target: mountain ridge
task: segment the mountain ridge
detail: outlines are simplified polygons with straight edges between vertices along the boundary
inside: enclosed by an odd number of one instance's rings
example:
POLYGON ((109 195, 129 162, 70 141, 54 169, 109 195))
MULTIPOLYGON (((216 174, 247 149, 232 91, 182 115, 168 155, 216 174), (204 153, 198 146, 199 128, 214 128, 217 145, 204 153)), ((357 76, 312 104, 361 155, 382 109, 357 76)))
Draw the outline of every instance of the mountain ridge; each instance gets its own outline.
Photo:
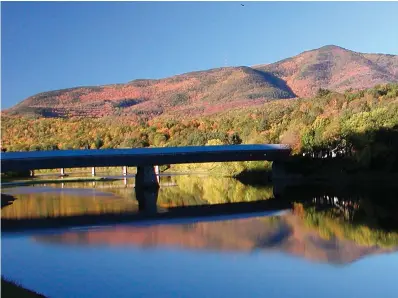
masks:
POLYGON ((270 100, 284 99, 314 96, 319 88, 340 92, 350 89, 358 90, 372 87, 378 84, 382 84, 398 82, 398 55, 359 53, 334 45, 327 45, 320 48, 303 52, 295 56, 272 63, 250 66, 223 67, 184 73, 161 79, 137 79, 126 83, 95 86, 82 86, 44 92, 31 96, 6 111, 9 115, 32 115, 46 117, 85 117, 126 116, 149 119, 164 114, 178 114, 189 116, 205 115, 240 107, 261 105, 270 100))

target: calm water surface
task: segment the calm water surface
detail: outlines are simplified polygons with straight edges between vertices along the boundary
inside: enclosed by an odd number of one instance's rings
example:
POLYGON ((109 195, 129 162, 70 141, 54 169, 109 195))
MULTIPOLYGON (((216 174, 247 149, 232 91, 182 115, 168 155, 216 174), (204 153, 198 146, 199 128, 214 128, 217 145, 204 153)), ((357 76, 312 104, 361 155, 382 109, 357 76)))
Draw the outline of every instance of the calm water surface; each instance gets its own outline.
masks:
MULTIPOLYGON (((375 202, 373 193, 337 195, 328 191, 312 193, 293 191, 294 208, 278 213, 272 212, 205 218, 158 220, 103 226, 2 233, 2 275, 49 297, 286 297, 397 297, 398 287, 396 274, 398 266, 398 234, 396 229, 395 192, 384 194, 375 202)), ((2 219, 18 219, 125 212, 141 212, 130 180, 107 183, 73 183, 61 185, 42 185, 3 189, 4 193, 12 194, 16 199, 13 204, 2 208, 2 219)), ((192 176, 179 176, 165 179, 156 199, 158 212, 165 212, 181 206, 272 200, 272 187, 247 186, 233 179, 192 176)))

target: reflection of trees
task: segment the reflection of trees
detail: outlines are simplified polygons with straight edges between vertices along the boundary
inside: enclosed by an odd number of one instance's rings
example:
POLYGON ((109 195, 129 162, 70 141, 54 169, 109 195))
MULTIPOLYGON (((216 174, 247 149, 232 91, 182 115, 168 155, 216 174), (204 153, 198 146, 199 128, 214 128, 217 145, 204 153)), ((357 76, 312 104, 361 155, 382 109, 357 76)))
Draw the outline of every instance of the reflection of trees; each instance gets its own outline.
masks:
POLYGON ((341 215, 345 220, 349 221, 353 221, 355 213, 359 208, 359 204, 358 202, 351 199, 334 196, 324 195, 323 196, 315 197, 312 200, 315 205, 320 205, 326 207, 330 207, 334 208, 334 212, 341 215))
MULTIPOLYGON (((35 186, 30 194, 24 194, 16 195, 17 200, 12 205, 5 207, 1 217, 11 219, 66 216, 88 214, 117 213, 127 211, 133 211, 138 209, 138 204, 133 186, 133 179, 129 179, 128 183, 124 180, 105 182, 90 182, 68 183, 61 185, 53 184, 54 191, 50 192, 35 191, 35 186), (67 190, 71 188, 76 190, 72 192, 67 190)), ((174 176, 170 177, 162 177, 160 190, 158 195, 157 204, 162 207, 184 206, 236 202, 253 201, 267 199, 272 197, 272 188, 258 188, 250 186, 246 186, 232 178, 203 177, 195 176, 174 176)))
POLYGON ((176 183, 177 186, 173 187, 161 188, 159 193, 158 204, 168 206, 198 205, 203 204, 209 204, 241 202, 245 202, 268 199, 273 196, 272 187, 262 187, 262 188, 245 185, 233 178, 227 178, 191 176, 175 176, 170 177, 170 181, 176 183))
POLYGON ((362 246, 374 246, 389 247, 398 246, 398 232, 389 232, 379 228, 373 228, 365 222, 357 223, 355 219, 356 212, 360 212, 360 205, 358 202, 346 200, 340 200, 335 197, 313 199, 318 206, 304 206, 302 203, 294 205, 294 211, 303 218, 308 226, 318 231, 319 235, 325 239, 330 239, 334 238, 344 240, 350 240, 362 246), (332 208, 318 209, 320 203, 324 206, 329 204, 332 208))
POLYGON ((112 195, 105 195, 97 196, 93 193, 92 195, 84 195, 72 194, 61 192, 53 192, 51 193, 35 193, 15 195, 17 199, 10 205, 2 209, 2 219, 9 219, 36 218, 49 217, 70 216, 74 215, 87 214, 120 213, 124 211, 130 211, 137 210, 138 206, 136 202, 132 200, 127 200, 123 198, 119 198, 112 195))

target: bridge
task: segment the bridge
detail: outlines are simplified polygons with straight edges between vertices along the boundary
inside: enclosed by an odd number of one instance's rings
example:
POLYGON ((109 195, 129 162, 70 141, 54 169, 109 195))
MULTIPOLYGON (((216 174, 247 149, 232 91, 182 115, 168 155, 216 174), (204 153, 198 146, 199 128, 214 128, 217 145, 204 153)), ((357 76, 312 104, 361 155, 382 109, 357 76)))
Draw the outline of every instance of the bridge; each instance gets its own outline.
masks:
MULTIPOLYGON (((143 188, 158 187, 159 185, 157 166, 162 165, 192 163, 247 161, 259 161, 259 160, 279 162, 285 159, 290 155, 291 149, 287 146, 278 144, 256 145, 246 145, 189 146, 179 147, 116 149, 88 150, 64 150, 44 151, 22 152, 7 152, 1 154, 1 172, 46 169, 66 168, 99 167, 124 166, 137 167, 136 182, 136 188, 143 187, 143 188)), ((273 165, 273 171, 277 168, 273 165)))

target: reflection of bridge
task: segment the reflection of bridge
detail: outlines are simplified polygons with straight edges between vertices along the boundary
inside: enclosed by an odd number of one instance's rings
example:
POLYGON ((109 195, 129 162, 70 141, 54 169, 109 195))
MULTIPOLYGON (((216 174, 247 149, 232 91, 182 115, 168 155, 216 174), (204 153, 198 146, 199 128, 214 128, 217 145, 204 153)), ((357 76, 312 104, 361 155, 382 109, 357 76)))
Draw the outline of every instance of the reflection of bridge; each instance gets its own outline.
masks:
MULTIPOLYGON (((97 150, 72 150, 21 152, 10 152, 1 154, 1 172, 43 169, 93 167, 132 166, 137 167, 136 183, 136 187, 158 187, 158 173, 155 169, 155 165, 179 164, 188 163, 224 162, 239 161, 256 161, 260 160, 269 161, 277 161, 282 160, 289 156, 291 149, 283 145, 225 145, 221 146, 198 146, 176 147, 150 148, 119 149, 97 150)), ((276 170, 275 165, 272 170, 276 170)))
POLYGON ((282 210, 291 208, 289 201, 272 199, 249 202, 227 203, 207 205, 174 207, 158 210, 157 204, 159 188, 136 188, 136 197, 138 201, 138 212, 132 211, 117 213, 89 214, 75 215, 71 216, 17 219, 8 219, 2 218, 1 222, 2 228, 2 232, 42 229, 74 228, 92 226, 104 226, 125 223, 150 220, 177 219, 186 218, 187 220, 196 221, 200 218, 218 217, 220 216, 247 215, 266 211, 273 215, 282 210))

